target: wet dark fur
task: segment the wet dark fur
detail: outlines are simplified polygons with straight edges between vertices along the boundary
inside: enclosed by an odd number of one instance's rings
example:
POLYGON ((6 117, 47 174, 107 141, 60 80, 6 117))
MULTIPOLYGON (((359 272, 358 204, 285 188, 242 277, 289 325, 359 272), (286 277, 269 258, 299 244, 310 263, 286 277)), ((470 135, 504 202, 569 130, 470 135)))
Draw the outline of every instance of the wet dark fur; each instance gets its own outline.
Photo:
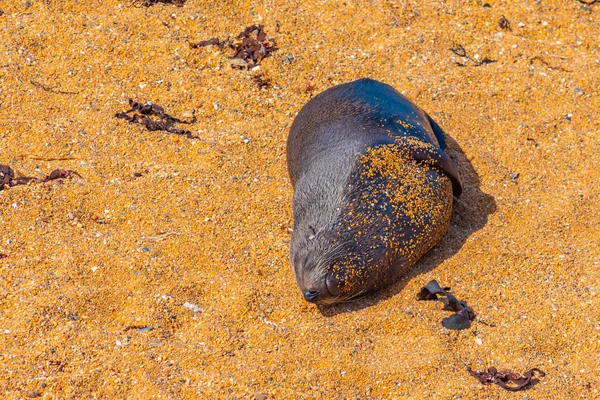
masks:
MULTIPOLYGON (((409 136, 429 144, 433 151, 426 152, 415 149, 410 150, 411 159, 427 170, 428 178, 421 184, 433 185, 441 173, 450 179, 452 186, 443 196, 460 195, 462 189, 459 175, 445 152, 444 132, 427 114, 388 85, 369 79, 362 79, 331 88, 317 95, 300 110, 291 128, 287 146, 288 170, 294 190, 293 210, 294 226, 290 254, 297 282, 307 299, 316 303, 333 303, 351 298, 395 280, 414 260, 400 259, 382 245, 374 245, 367 240, 361 242, 351 241, 348 214, 349 202, 362 198, 373 182, 367 182, 360 176, 358 158, 370 148, 395 144, 398 137, 409 136), (340 257, 347 257, 350 252, 357 263, 357 268, 368 275, 348 293, 342 293, 345 284, 343 274, 332 274, 340 257), (307 293, 318 293, 313 300, 307 293)), ((380 233, 389 228, 394 229, 394 224, 404 217, 395 215, 385 224, 378 223, 368 228, 371 234, 380 233)), ((441 221, 440 226, 447 226, 447 221, 441 221)), ((407 232, 413 238, 416 232, 407 232)))

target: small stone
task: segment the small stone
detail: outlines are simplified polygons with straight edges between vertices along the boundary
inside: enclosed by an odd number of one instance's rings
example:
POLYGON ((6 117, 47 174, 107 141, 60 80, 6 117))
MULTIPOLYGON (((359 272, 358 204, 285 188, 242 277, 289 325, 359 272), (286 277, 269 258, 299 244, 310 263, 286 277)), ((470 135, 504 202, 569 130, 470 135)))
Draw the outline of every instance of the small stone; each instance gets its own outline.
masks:
POLYGON ((284 56, 282 60, 284 64, 288 64, 292 62, 294 60, 294 56, 292 54, 288 54, 284 56))
POLYGON ((188 302, 186 302, 182 305, 185 307, 197 313, 202 312, 202 309, 196 305, 188 302))
POLYGON ((73 213, 69 212, 67 213, 67 217, 69 220, 73 220, 75 217, 73 213))
POLYGON ((249 66, 247 62, 245 60, 237 58, 235 58, 229 60, 232 67, 242 68, 246 68, 249 66))
POLYGON ((242 141, 246 144, 250 143, 251 140, 247 137, 242 135, 241 137, 242 141))
POLYGON ((579 88, 575 88, 574 91, 576 94, 583 95, 584 93, 584 91, 583 90, 579 88))
POLYGON ((511 173, 509 176, 512 182, 516 182, 516 180, 520 175, 520 173, 518 172, 514 172, 516 173, 511 173))
MULTIPOLYGON (((30 1, 26 1, 23 5, 25 8, 29 8, 32 4, 30 1)), ((37 395, 36 397, 38 397, 37 395)))
POLYGON ((267 395, 266 395, 262 393, 257 393, 256 395, 255 393, 254 400, 267 400, 267 395))
POLYGON ((478 345, 482 345, 482 339, 480 338, 476 338, 475 341, 478 345))
POLYGON ((27 391, 27 397, 32 398, 34 398, 41 397, 41 393, 37 390, 35 389, 31 389, 27 391))
POLYGON ((190 120, 194 118, 194 112, 192 111, 186 111, 188 112, 184 112, 182 115, 183 118, 190 120))
POLYGON ((154 327, 152 326, 147 326, 137 329, 138 332, 148 332, 154 330, 154 327))

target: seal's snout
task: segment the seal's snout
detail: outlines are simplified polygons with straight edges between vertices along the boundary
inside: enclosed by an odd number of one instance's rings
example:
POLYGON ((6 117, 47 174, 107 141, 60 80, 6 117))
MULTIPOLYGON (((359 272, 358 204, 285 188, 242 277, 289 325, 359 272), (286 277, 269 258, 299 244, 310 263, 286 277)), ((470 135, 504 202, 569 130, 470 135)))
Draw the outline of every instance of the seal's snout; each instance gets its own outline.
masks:
POLYGON ((303 294, 305 299, 310 302, 315 302, 318 298, 321 292, 317 291, 306 290, 303 294))

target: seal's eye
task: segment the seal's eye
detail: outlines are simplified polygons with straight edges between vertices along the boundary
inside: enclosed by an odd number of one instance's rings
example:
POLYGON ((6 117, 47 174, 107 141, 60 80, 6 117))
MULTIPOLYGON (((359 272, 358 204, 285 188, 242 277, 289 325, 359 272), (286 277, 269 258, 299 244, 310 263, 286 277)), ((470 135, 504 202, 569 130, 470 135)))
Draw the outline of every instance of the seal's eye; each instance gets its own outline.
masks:
POLYGON ((339 295, 342 290, 342 286, 343 286, 342 282, 337 278, 331 274, 327 274, 325 281, 325 285, 329 294, 332 296, 336 296, 339 295))

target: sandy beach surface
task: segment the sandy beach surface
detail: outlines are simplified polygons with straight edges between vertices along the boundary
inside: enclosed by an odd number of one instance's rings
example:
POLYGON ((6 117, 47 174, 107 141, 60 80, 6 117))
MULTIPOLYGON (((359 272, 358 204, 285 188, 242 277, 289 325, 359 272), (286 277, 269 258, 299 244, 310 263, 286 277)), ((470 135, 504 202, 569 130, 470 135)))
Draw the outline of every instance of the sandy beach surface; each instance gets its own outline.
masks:
POLYGON ((56 168, 72 169, 82 176, 0 190, 0 391, 2 398, 90 399, 600 399, 600 98, 600 2, 586 5, 576 0, 477 1, 326 0, 186 1, 182 8, 168 3, 145 7, 134 2, 109 0, 0 2, 0 164, 10 165, 16 173, 42 178, 56 168), (447 235, 405 277, 391 287, 351 303, 320 309, 302 300, 287 256, 292 224, 292 190, 285 163, 286 138, 295 114, 311 97, 331 86, 369 76, 390 84, 428 112, 449 134, 450 151, 465 184, 447 235), (261 24, 277 49, 254 70, 231 68, 232 49, 214 46, 191 48, 189 44, 212 38, 227 40, 253 24, 261 24), (467 331, 448 331, 440 322, 447 314, 440 303, 416 301, 416 292, 433 278, 472 306, 478 317, 467 331), (129 99, 160 104, 168 113, 193 124, 174 124, 181 129, 189 129, 195 138, 155 131, 114 117, 129 108, 129 99), (526 391, 510 393, 495 385, 483 385, 467 373, 467 367, 479 370, 493 367, 521 372, 538 367, 547 374, 526 391), (259 73, 271 84, 260 88, 253 77, 259 73))

